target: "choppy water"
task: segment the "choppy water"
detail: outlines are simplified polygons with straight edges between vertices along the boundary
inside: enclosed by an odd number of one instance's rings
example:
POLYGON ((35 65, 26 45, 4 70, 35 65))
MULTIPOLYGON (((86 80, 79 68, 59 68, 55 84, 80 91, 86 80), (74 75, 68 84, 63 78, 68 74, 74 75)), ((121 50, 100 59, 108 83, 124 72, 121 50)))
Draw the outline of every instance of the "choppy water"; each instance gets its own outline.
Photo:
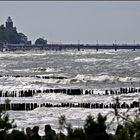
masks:
MULTIPOLYGON (((117 51, 111 50, 99 50, 98 52, 94 50, 78 51, 72 51, 40 51, 18 52, 0 52, 0 89, 5 90, 33 89, 48 88, 75 88, 79 87, 83 89, 94 89, 98 91, 102 91, 106 89, 116 89, 122 87, 140 87, 140 51, 138 50, 134 51, 130 50, 121 50, 117 51), (64 77, 64 79, 46 79, 34 77, 37 75, 46 76, 64 77), (23 77, 12 77, 12 76, 19 75, 23 77)), ((61 114, 62 111, 65 114, 70 114, 64 109, 60 110, 52 109, 53 110, 46 109, 45 113, 39 109, 27 112, 20 111, 20 112, 13 111, 9 111, 11 118, 14 118, 20 128, 28 125, 30 126, 34 125, 33 122, 35 122, 38 124, 42 124, 51 123, 56 129, 56 122, 58 118, 57 114, 61 114), (26 117, 22 118, 24 113, 26 117)), ((74 102, 80 102, 93 101, 95 100, 101 102, 112 102, 112 96, 106 97, 95 96, 91 96, 87 95, 78 97, 73 97, 66 95, 45 94, 41 94, 31 98, 10 98, 11 102, 20 102, 33 101, 40 102, 44 101, 55 102, 67 101, 74 102)), ((74 108, 69 111, 73 115, 68 115, 70 120, 76 126, 78 125, 78 121, 82 120, 83 121, 88 114, 96 114, 100 110, 96 111, 83 109, 79 109, 78 113, 76 115, 74 108), (79 119, 79 113, 81 117, 79 119)), ((128 96, 121 96, 121 101, 127 101, 132 100, 139 99, 139 94, 128 96)), ((5 99, 0 98, 0 102, 5 99)), ((101 111, 102 113, 108 111, 101 111)))
POLYGON ((136 87, 140 85, 140 50, 135 51, 127 50, 114 51, 104 50, 96 52, 95 50, 91 51, 90 49, 86 51, 71 51, 63 52, 65 51, 58 52, 54 51, 34 52, 36 51, 24 52, 8 52, 0 53, 0 69, 1 75, 10 75, 8 76, 17 75, 27 76, 44 75, 63 76, 69 79, 57 80, 39 80, 36 78, 31 77, 27 78, 22 77, 22 78, 1 77, 0 79, 1 85, 19 86, 32 85, 38 85, 38 84, 49 87, 77 87, 96 89, 114 88, 122 86, 124 87, 131 86, 136 87))

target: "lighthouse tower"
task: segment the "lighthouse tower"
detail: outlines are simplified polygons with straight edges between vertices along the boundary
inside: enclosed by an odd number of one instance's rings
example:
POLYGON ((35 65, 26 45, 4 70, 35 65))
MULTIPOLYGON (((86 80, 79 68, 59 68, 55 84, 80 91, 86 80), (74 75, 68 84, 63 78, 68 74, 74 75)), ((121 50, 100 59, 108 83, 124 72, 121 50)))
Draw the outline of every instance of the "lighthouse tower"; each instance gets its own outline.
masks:
POLYGON ((13 28, 13 22, 10 16, 9 16, 6 22, 6 28, 13 28))

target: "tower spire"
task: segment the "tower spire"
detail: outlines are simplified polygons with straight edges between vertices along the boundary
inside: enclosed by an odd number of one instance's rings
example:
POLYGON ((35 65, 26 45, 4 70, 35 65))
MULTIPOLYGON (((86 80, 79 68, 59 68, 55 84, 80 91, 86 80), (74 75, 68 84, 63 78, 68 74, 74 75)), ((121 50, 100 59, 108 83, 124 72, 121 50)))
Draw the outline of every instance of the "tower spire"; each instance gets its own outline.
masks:
POLYGON ((13 28, 13 22, 10 16, 7 18, 6 24, 6 28, 13 28))

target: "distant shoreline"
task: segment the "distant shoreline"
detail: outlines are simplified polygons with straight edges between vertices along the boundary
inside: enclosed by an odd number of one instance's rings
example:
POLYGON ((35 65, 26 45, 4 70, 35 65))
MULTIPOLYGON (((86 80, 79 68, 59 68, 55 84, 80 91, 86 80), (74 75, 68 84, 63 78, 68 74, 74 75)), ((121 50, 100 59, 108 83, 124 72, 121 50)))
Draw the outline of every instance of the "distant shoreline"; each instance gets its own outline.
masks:
POLYGON ((52 50, 56 51, 67 50, 78 50, 78 51, 86 49, 90 49, 97 50, 97 51, 101 49, 108 50, 112 50, 112 49, 116 51, 122 49, 126 49, 135 50, 140 49, 140 45, 138 44, 134 45, 129 44, 125 45, 127 44, 118 45, 120 44, 106 45, 102 45, 98 44, 94 45, 87 44, 83 45, 85 44, 52 44, 40 45, 42 44, 38 45, 32 45, 16 44, 6 44, 8 45, 4 45, 0 46, 0 51, 11 51, 24 50, 22 51, 31 50, 52 50))

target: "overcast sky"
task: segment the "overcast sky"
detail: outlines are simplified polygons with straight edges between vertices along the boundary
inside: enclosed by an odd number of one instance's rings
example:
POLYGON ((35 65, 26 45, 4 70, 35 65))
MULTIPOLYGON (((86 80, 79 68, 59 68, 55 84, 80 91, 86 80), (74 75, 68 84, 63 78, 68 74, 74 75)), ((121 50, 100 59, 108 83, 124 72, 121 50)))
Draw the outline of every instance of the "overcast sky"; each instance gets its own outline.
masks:
POLYGON ((68 2, 60 2, 62 1, 54 2, 37 2, 33 1, 27 2, 28 1, 18 2, 6 2, 2 1, 4 2, 0 2, 0 24, 4 24, 9 15, 13 20, 14 24, 17 28, 18 32, 22 32, 27 35, 29 40, 35 41, 38 37, 43 37, 49 41, 47 42, 60 42, 61 39, 63 43, 78 43, 78 39, 80 43, 94 43, 98 40, 99 43, 114 43, 116 39, 118 43, 134 43, 132 42, 140 43, 140 2, 114 2, 116 1, 110 2, 104 1, 96 2, 90 2, 82 1, 76 2, 72 1, 68 2))

